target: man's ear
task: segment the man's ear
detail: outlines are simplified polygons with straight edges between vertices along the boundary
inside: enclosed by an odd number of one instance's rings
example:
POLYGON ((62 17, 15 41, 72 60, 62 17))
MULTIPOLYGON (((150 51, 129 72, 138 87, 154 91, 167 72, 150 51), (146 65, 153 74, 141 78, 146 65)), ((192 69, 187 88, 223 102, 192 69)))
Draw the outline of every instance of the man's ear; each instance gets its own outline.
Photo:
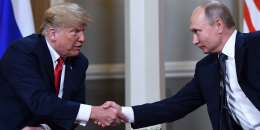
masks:
POLYGON ((217 30, 218 28, 218 33, 222 33, 223 31, 224 23, 222 19, 220 18, 218 18, 215 22, 217 30))
POLYGON ((56 30, 53 28, 49 28, 48 31, 48 36, 51 41, 54 42, 56 41, 56 30))

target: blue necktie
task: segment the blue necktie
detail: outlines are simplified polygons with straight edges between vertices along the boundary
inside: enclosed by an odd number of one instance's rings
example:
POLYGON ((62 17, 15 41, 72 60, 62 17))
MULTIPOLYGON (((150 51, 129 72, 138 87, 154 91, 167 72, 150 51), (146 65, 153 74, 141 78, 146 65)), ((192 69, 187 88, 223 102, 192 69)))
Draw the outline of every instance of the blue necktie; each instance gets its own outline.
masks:
POLYGON ((221 106, 220 111, 220 130, 232 130, 232 126, 230 116, 228 115, 229 113, 228 114, 229 109, 227 104, 226 93, 226 84, 227 84, 225 79, 226 75, 226 68, 225 61, 227 58, 228 57, 224 54, 222 52, 219 56, 219 62, 220 66, 221 78, 222 83, 220 87, 221 106))

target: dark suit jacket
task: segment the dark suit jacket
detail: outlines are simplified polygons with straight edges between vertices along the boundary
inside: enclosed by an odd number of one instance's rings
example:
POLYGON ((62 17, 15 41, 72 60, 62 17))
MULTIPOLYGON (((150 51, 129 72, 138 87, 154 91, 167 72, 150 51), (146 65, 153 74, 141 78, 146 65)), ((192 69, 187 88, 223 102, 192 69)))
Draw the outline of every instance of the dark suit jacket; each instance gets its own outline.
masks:
MULTIPOLYGON (((208 55, 198 62, 196 66, 194 78, 188 83, 175 95, 167 99, 157 102, 150 104, 146 104, 137 106, 133 106, 135 122, 131 127, 136 128, 143 127, 158 124, 166 122, 171 122, 179 119, 206 103, 209 116, 214 130, 219 130, 220 94, 220 74, 219 70, 218 57, 216 53, 208 55)), ((252 33, 246 34, 238 33, 236 37, 235 50, 235 58, 237 75, 238 81, 243 91, 250 100, 259 111, 260 109, 260 45, 260 31, 252 33)))
POLYGON ((88 65, 87 59, 80 53, 79 56, 71 58, 67 58, 65 62, 66 66, 64 84, 64 90, 62 99, 58 98, 55 94, 53 67, 51 56, 44 37, 40 35, 33 34, 25 38, 13 42, 8 48, 4 54, 0 62, 0 129, 11 130, 20 129, 26 126, 33 126, 40 118, 44 118, 44 123, 46 123, 54 129, 71 129, 77 116, 80 104, 85 102, 85 75, 88 65))

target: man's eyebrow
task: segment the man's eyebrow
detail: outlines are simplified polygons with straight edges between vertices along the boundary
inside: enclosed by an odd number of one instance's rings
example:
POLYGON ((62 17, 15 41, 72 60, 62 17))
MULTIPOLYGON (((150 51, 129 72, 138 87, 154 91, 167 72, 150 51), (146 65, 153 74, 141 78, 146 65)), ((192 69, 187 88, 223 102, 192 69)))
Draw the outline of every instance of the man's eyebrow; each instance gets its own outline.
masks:
POLYGON ((198 29, 194 28, 190 30, 193 32, 197 31, 201 31, 201 29, 198 29))

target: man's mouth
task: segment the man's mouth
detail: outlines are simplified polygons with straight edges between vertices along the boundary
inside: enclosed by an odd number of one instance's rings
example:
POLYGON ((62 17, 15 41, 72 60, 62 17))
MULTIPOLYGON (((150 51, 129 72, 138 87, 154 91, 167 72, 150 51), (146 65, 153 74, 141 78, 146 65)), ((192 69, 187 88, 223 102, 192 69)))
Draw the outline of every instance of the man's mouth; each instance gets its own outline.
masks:
POLYGON ((80 46, 76 46, 75 48, 76 50, 80 50, 82 46, 81 44, 80 46))

